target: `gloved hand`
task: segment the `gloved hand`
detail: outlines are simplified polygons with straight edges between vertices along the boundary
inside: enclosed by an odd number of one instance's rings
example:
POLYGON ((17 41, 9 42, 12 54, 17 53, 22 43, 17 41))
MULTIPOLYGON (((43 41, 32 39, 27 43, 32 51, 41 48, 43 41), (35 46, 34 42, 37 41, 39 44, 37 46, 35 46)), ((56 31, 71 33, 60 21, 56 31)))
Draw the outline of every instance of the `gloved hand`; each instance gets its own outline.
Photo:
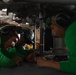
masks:
POLYGON ((16 65, 20 65, 22 63, 23 59, 20 57, 18 56, 13 59, 15 61, 16 65))
POLYGON ((28 54, 26 58, 26 61, 29 62, 35 62, 35 59, 36 55, 33 51, 33 53, 28 54))

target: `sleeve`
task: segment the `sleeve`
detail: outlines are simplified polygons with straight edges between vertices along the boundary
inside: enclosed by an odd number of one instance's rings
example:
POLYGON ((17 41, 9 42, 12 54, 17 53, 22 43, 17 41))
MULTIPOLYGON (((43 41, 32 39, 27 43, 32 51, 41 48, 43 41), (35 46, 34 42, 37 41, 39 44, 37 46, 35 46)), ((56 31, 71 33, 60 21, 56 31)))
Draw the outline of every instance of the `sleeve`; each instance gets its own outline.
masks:
POLYGON ((22 47, 16 47, 17 52, 19 52, 21 54, 28 54, 34 52, 34 50, 33 49, 27 50, 26 50, 22 47))
POLYGON ((16 54, 22 58, 24 58, 22 59, 26 58, 27 55, 35 51, 33 50, 24 50, 24 49, 21 45, 20 47, 16 47, 16 52, 17 50, 16 54))
POLYGON ((14 59, 12 58, 16 57, 15 48, 10 48, 9 50, 5 50, 1 47, 4 47, 2 45, 1 36, 0 38, 0 50, 3 54, 4 55, 9 58, 14 59))
POLYGON ((14 48, 9 48, 11 49, 7 50, 2 49, 1 52, 7 57, 11 59, 15 58, 17 56, 16 49, 14 48))
POLYGON ((75 72, 76 74, 76 69, 74 63, 67 61, 61 61, 60 64, 60 70, 64 72, 69 72, 74 73, 75 72))
POLYGON ((1 36, 0 38, 0 52, 1 50, 1 36))

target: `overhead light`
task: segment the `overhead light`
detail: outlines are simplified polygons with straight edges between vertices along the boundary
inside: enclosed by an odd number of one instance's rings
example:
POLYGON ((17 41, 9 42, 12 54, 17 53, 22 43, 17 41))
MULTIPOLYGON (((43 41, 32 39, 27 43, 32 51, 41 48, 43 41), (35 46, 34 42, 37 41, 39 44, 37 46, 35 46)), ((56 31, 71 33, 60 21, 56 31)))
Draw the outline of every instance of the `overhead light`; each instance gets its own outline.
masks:
POLYGON ((8 3, 12 2, 12 0, 3 0, 4 3, 8 3))

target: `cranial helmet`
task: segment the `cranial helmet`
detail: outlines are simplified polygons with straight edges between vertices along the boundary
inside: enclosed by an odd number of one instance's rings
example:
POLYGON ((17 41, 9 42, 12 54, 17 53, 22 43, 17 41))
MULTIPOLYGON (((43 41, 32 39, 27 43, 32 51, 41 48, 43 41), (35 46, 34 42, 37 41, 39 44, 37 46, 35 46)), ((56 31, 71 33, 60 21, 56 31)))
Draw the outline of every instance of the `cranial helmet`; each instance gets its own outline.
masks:
POLYGON ((53 11, 55 13, 53 14, 55 18, 55 22, 60 26, 64 28, 66 28, 71 24, 74 19, 75 14, 73 14, 75 13, 70 10, 65 8, 58 8, 53 11))
POLYGON ((9 36, 13 34, 11 33, 18 32, 16 33, 21 34, 22 38, 23 36, 26 41, 26 43, 31 44, 32 42, 31 38, 30 40, 31 37, 30 30, 26 29, 21 28, 23 27, 12 25, 8 25, 3 27, 0 29, 0 34, 3 36, 9 36))

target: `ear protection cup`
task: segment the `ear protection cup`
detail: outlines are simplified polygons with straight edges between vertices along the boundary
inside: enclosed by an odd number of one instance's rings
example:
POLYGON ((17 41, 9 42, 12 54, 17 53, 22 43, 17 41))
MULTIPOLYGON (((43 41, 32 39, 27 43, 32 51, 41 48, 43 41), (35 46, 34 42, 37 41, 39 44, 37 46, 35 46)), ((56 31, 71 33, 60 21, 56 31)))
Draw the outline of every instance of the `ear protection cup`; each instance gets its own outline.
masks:
POLYGON ((71 18, 68 14, 60 13, 55 16, 55 20, 58 25, 62 27, 68 27, 71 21, 71 18))
POLYGON ((25 38, 27 43, 30 44, 34 43, 33 42, 31 38, 32 37, 32 33, 30 29, 24 29, 23 27, 24 37, 25 38))

